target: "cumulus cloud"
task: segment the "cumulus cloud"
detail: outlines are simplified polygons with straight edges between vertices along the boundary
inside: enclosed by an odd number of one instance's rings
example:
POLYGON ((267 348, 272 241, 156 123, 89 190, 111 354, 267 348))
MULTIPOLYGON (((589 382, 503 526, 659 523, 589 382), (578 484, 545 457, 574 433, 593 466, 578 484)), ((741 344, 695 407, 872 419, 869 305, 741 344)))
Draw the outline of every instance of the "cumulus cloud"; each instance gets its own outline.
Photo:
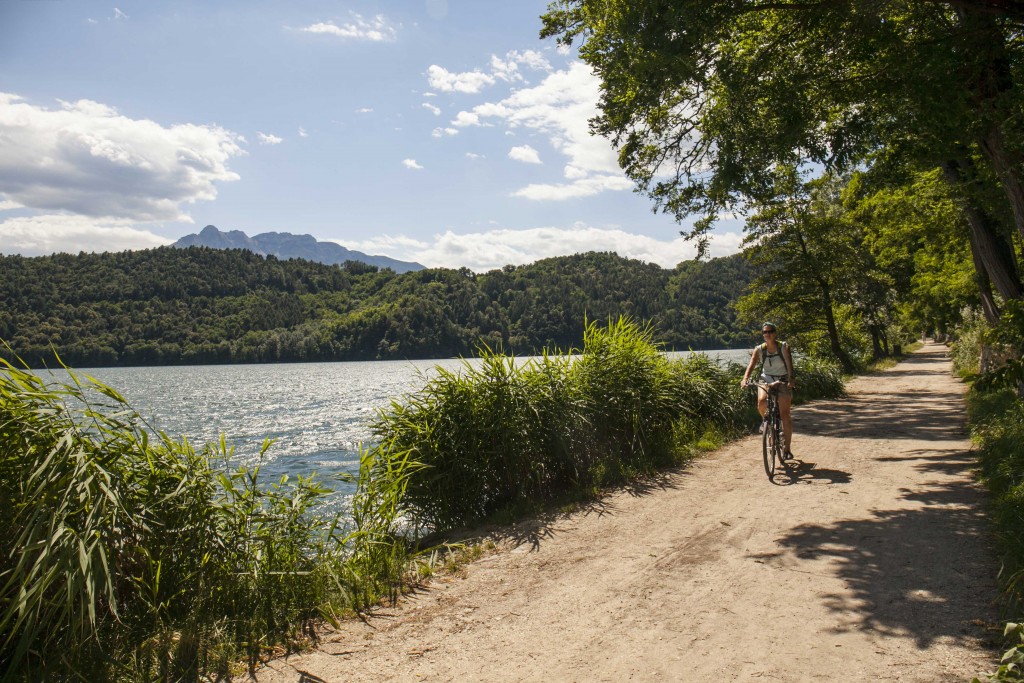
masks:
MULTIPOLYGON (((436 235, 429 241, 415 239, 404 236, 382 236, 360 242, 346 243, 347 247, 368 253, 383 254, 399 259, 416 261, 430 267, 469 268, 480 273, 507 265, 521 265, 545 258, 591 251, 613 251, 624 257, 633 258, 671 268, 695 256, 697 246, 678 237, 671 239, 659 239, 612 228, 600 228, 578 223, 568 227, 546 227, 527 229, 504 229, 458 234, 451 231, 436 235)), ((722 256, 738 252, 742 239, 741 233, 715 233, 711 237, 710 252, 712 256, 722 256)))
POLYGON ((478 159, 485 158, 484 155, 479 154, 471 152, 466 152, 465 157, 472 160, 476 160, 478 159))
POLYGON ((453 128, 449 127, 436 127, 432 132, 432 137, 439 138, 446 136, 453 136, 459 133, 458 129, 453 128))
POLYGON ((360 15, 352 13, 350 21, 339 25, 333 22, 319 22, 300 29, 301 31, 316 34, 324 34, 346 39, 376 42, 393 42, 397 36, 397 29, 382 15, 377 15, 369 20, 360 15))
POLYGON ((458 127, 481 126, 479 116, 473 112, 460 111, 455 118, 450 122, 454 126, 458 127))
POLYGON ((492 75, 484 73, 478 70, 459 73, 451 72, 438 65, 431 65, 427 71, 427 76, 430 86, 444 92, 478 93, 485 87, 496 82, 496 78, 492 75))
POLYGON ((426 72, 430 86, 444 92, 478 93, 487 86, 493 85, 499 80, 512 83, 526 81, 519 66, 535 70, 551 71, 551 65, 541 52, 533 50, 526 50, 522 52, 510 51, 503 57, 492 54, 489 63, 489 73, 479 69, 463 72, 452 72, 438 65, 431 65, 426 72))
MULTIPOLYGON (((591 196, 601 192, 629 190, 634 185, 625 178, 618 166, 616 153, 608 139, 590 134, 589 120, 598 114, 599 81, 585 64, 576 62, 564 70, 549 72, 538 86, 514 90, 507 98, 494 102, 485 102, 458 113, 451 125, 458 126, 503 124, 510 135, 522 130, 544 136, 555 151, 566 158, 563 175, 567 182, 528 185, 513 192, 513 196, 534 200, 560 200, 591 196)), ((542 54, 529 52, 516 54, 517 63, 530 63, 540 68, 548 65, 542 54)), ((539 163, 539 152, 533 150, 537 160, 532 160, 524 147, 515 147, 509 157, 516 160, 539 163)))
POLYGON ((283 138, 277 136, 272 134, 266 134, 262 132, 257 132, 257 138, 260 144, 265 145, 277 145, 283 142, 283 138))
POLYGON ((364 114, 371 113, 375 110, 373 108, 365 107, 354 110, 356 111, 354 112, 358 114, 364 114))
POLYGON ((421 103, 422 108, 426 109, 432 113, 436 116, 439 116, 441 113, 441 109, 435 105, 428 102, 421 103))
POLYGON ((299 127, 297 132, 300 137, 304 138, 308 137, 308 133, 303 127, 299 127))
POLYGON ((91 252, 133 250, 151 248, 172 243, 169 239, 133 227, 125 221, 102 219, 71 215, 42 215, 30 217, 16 217, 0 221, 0 253, 30 256, 46 255, 56 252, 77 253, 81 251, 91 252))
POLYGON ((527 50, 523 52, 511 51, 502 58, 492 54, 490 62, 491 73, 497 78, 507 82, 517 82, 526 81, 519 68, 521 64, 533 70, 551 70, 551 65, 539 51, 527 50))
POLYGON ((243 137, 217 126, 186 124, 163 126, 151 120, 130 118, 101 103, 88 100, 60 103, 59 109, 30 104, 14 94, 0 93, 0 184, 7 199, 30 209, 141 221, 190 220, 182 205, 216 198, 218 182, 237 180, 239 176, 227 167, 231 157, 242 154, 243 137))
POLYGON ((416 170, 422 170, 423 166, 418 163, 415 159, 408 158, 403 160, 403 164, 406 168, 416 170))
POLYGON ((610 190, 630 190, 633 186, 633 182, 623 176, 603 175, 598 175, 581 178, 565 184, 531 184, 512 193, 512 195, 538 201, 551 200, 563 200, 591 196, 610 190))
POLYGON ((538 151, 529 145, 524 145, 511 148, 508 154, 508 158, 525 163, 542 164, 538 151))

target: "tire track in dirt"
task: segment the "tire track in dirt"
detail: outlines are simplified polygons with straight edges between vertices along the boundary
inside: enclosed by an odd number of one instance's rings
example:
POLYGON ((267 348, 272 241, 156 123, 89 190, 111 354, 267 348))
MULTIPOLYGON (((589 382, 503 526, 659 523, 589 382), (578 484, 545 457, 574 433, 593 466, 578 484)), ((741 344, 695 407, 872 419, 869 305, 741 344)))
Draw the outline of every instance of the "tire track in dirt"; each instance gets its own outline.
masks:
POLYGON ((439 579, 391 607, 328 634, 317 651, 272 662, 257 675, 261 682, 372 681, 921 681, 964 681, 993 665, 982 624, 994 620, 995 571, 984 514, 984 494, 972 480, 970 444, 964 432, 962 384, 953 379, 943 346, 931 344, 883 374, 853 380, 847 398, 794 408, 796 466, 769 483, 761 467, 759 438, 743 438, 675 473, 615 494, 575 514, 521 523, 501 536, 501 551, 469 565, 460 576, 439 579))

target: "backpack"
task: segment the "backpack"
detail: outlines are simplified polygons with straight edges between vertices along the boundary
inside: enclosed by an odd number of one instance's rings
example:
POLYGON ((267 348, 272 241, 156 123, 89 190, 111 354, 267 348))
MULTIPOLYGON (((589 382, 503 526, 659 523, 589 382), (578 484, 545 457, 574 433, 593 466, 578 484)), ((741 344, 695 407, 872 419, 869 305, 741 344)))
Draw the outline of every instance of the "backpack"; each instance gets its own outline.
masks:
POLYGON ((784 377, 788 378, 791 373, 791 368, 785 354, 788 347, 787 342, 778 342, 778 353, 774 354, 769 354, 767 350, 767 342, 763 342, 757 346, 761 363, 761 371, 764 375, 764 366, 765 362, 768 358, 777 356, 782 359, 783 365, 786 370, 784 377))

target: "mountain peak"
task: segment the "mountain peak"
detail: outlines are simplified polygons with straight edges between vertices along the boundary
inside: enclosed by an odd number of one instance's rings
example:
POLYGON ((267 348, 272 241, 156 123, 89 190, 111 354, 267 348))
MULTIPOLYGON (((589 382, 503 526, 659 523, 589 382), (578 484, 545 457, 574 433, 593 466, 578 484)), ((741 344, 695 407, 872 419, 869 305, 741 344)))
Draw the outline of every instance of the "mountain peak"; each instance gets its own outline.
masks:
POLYGON ((246 249, 261 255, 272 255, 282 259, 299 258, 332 265, 352 261, 358 261, 382 268, 389 268, 398 273, 425 269, 423 265, 413 262, 406 262, 379 255, 370 255, 348 249, 333 242, 321 242, 309 234, 297 235, 285 232, 269 232, 250 237, 246 233, 236 230, 224 232, 212 225, 206 225, 199 234, 191 234, 181 238, 172 245, 181 248, 200 246, 221 249, 246 249))

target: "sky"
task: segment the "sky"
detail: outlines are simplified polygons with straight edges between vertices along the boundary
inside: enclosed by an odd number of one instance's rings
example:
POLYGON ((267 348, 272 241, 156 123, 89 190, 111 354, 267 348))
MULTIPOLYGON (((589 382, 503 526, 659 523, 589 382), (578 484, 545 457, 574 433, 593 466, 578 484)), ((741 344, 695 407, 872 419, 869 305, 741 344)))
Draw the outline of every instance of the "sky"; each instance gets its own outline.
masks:
MULTIPOLYGON (((670 268, 696 253, 671 217, 657 213, 619 169, 611 142, 589 134, 588 119, 597 114, 598 80, 574 53, 538 36, 547 0, 319 0, 114 0, 0 0, 0 253, 32 256, 56 252, 117 251, 166 245, 209 224, 254 235, 270 231, 306 234, 353 249, 436 267, 469 268, 477 272, 590 250, 610 251, 670 268)), ((712 257, 740 250, 742 222, 726 219, 712 235, 712 257)))

